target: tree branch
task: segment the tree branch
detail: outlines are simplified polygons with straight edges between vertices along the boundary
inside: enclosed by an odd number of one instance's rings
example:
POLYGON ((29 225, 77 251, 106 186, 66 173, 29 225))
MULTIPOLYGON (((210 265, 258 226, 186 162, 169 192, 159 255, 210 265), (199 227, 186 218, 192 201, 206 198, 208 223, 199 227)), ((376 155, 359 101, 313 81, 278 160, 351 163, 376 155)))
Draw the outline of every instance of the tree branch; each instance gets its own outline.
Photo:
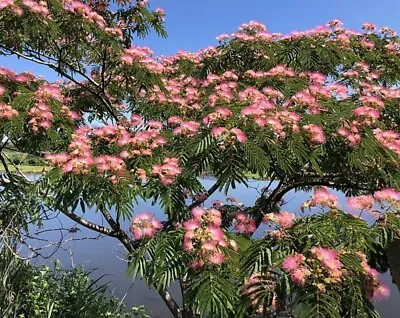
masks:
POLYGON ((115 237, 116 237, 115 233, 113 230, 106 228, 102 226, 89 221, 83 218, 72 212, 66 211, 62 211, 62 213, 72 220, 81 225, 89 229, 108 236, 115 237))
MULTIPOLYGON (((113 118, 117 121, 119 120, 118 116, 115 112, 112 107, 101 94, 93 90, 86 86, 85 86, 67 73, 63 71, 60 67, 51 63, 45 61, 39 58, 26 55, 20 53, 16 51, 1 45, 0 47, 4 50, 8 51, 12 54, 35 63, 46 66, 54 70, 62 76, 70 80, 94 95, 101 101, 110 113, 113 118)), ((77 73, 82 76, 98 89, 102 89, 101 88, 98 83, 96 83, 93 79, 89 77, 84 73, 80 71, 75 69, 70 65, 63 61, 63 63, 67 65, 72 71, 77 73)))
POLYGON ((220 185, 218 181, 209 189, 209 190, 204 193, 206 195, 196 200, 188 206, 188 210, 191 210, 201 204, 205 201, 218 189, 220 185))
POLYGON ((166 290, 164 291, 158 291, 161 297, 164 301, 168 308, 175 318, 182 318, 182 313, 181 309, 176 302, 171 296, 169 292, 166 290))
MULTIPOLYGON (((100 209, 101 212, 112 229, 109 229, 89 221, 72 212, 63 212, 67 217, 79 224, 89 229, 105 235, 117 238, 122 243, 129 253, 132 253, 136 247, 141 243, 139 242, 133 242, 125 232, 121 229, 119 225, 105 209, 100 209)), ((55 65, 49 62, 45 61, 39 57, 34 57, 20 53, 4 46, 0 46, 4 50, 8 51, 12 54, 35 63, 46 66, 56 71, 57 73, 73 82, 94 95, 103 103, 113 118, 117 121, 119 120, 118 116, 114 111, 111 105, 101 94, 82 84, 63 70, 59 65, 55 65)), ((163 291, 158 291, 161 297, 175 318, 182 318, 182 313, 180 308, 167 290, 163 291)), ((90 83, 104 94, 104 69, 102 73, 102 86, 101 86, 81 71, 77 70, 63 60, 63 63, 73 71, 83 76, 90 83)), ((7 172, 10 173, 3 157, 0 154, 0 160, 4 165, 7 172)), ((207 193, 212 194, 216 189, 211 188, 207 193)), ((55 62, 58 62, 54 59, 55 62)))
POLYGON ((113 230, 113 234, 112 236, 116 237, 124 246, 127 249, 128 253, 133 253, 136 248, 140 245, 141 241, 134 241, 130 238, 126 232, 122 230, 119 223, 115 221, 113 217, 111 215, 105 208, 105 207, 100 206, 99 209, 102 214, 106 220, 113 230))
POLYGON ((3 165, 6 172, 10 177, 11 175, 11 173, 5 160, 3 156, 3 154, 4 153, 0 152, 0 160, 3 165))
POLYGON ((28 182, 30 182, 30 181, 26 175, 19 169, 18 165, 17 165, 9 158, 5 152, 3 152, 4 157, 8 160, 18 173, 28 182))
MULTIPOLYGON (((119 223, 117 223, 108 211, 103 207, 99 207, 100 211, 106 220, 113 230, 113 236, 117 238, 122 243, 129 253, 134 252, 135 248, 137 248, 141 241, 133 241, 120 227, 119 223)), ((154 286, 165 303, 175 318, 181 318, 182 316, 181 309, 173 298, 167 290, 159 290, 154 286)))
MULTIPOLYGON (((278 193, 280 188, 283 186, 284 182, 283 180, 280 180, 278 185, 277 186, 267 198, 263 195, 257 200, 253 208, 254 209, 263 211, 264 210, 271 210, 276 204, 280 200, 273 200, 274 196, 278 193)), ((258 213, 258 215, 256 219, 256 226, 258 227, 261 223, 264 215, 262 213, 258 213)))
MULTIPOLYGON (((286 194, 292 190, 297 188, 311 186, 324 186, 336 188, 353 188, 361 190, 369 191, 373 191, 378 190, 373 188, 364 188, 354 184, 351 184, 348 180, 344 181, 335 180, 330 177, 328 179, 324 179, 324 177, 318 176, 313 176, 317 180, 310 180, 295 182, 293 182, 284 186, 284 183, 281 181, 277 188, 273 191, 269 197, 259 201, 256 205, 259 210, 271 209, 277 205, 278 203, 284 196, 286 194), (283 187, 280 189, 281 185, 283 187)), ((256 220, 256 225, 257 227, 261 224, 263 216, 261 213, 256 220)))

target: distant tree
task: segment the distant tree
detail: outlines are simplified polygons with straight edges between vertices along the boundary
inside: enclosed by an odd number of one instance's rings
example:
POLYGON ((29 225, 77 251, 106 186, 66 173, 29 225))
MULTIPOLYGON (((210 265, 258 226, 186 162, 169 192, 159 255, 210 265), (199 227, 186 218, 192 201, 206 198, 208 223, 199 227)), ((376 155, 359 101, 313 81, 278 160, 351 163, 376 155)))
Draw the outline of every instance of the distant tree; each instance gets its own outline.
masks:
POLYGON ((388 27, 377 31, 372 23, 363 24, 363 33, 344 29, 338 20, 311 30, 284 35, 269 33, 261 23, 243 24, 236 33, 218 36, 219 45, 193 53, 181 52, 171 57, 155 57, 150 49, 133 45, 135 35, 144 36, 153 29, 164 37, 163 10, 149 11, 146 0, 130 6, 126 3, 66 1, 62 4, 56 0, 45 2, 3 0, 0 11, 0 54, 15 56, 48 67, 62 77, 60 81, 50 83, 29 73, 18 74, 4 68, 0 70, 1 97, 0 114, 4 150, 9 142, 19 151, 45 158, 55 167, 34 184, 7 169, 7 158, 0 156, 6 170, 4 191, 22 187, 27 195, 33 193, 40 195, 40 203, 92 230, 118 239, 126 247, 130 261, 129 269, 135 279, 139 273, 150 286, 154 286, 175 317, 237 317, 261 314, 274 317, 378 317, 371 300, 388 295, 388 288, 380 283, 379 273, 388 270, 386 250, 399 235, 399 173, 400 135, 399 131, 400 65, 399 37, 388 27), (270 182, 253 205, 247 208, 229 196, 226 202, 208 202, 207 198, 217 191, 227 191, 239 183, 246 184, 250 172, 270 182), (315 194, 301 206, 303 210, 320 207, 316 214, 299 216, 280 210, 284 195, 292 190, 314 190, 315 194), (148 213, 134 213, 134 202, 138 197, 159 202, 168 220, 161 222, 148 213), (91 222, 88 213, 82 216, 75 211, 79 208, 95 207, 108 223, 108 227, 91 222), (329 188, 340 190, 350 197, 348 210, 358 214, 343 212, 329 188), (168 288, 175 280, 180 282, 183 300, 180 305, 169 295, 168 288), (206 173, 213 175, 216 181, 210 189, 204 189, 198 178, 206 173), (270 226, 264 238, 257 239, 251 236, 263 222, 270 226), (120 226, 120 219, 132 218, 131 234, 120 226))

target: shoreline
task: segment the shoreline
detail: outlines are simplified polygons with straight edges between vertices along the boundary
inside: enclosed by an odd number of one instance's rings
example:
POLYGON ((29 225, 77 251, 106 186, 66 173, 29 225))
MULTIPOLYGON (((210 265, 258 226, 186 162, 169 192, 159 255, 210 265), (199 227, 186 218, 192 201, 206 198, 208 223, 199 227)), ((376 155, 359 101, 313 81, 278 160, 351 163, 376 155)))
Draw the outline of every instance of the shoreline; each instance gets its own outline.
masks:
MULTIPOLYGON (((44 166, 26 165, 16 165, 21 172, 26 173, 41 173, 44 171, 42 170, 47 170, 47 168, 52 168, 48 166, 44 166)), ((17 170, 13 165, 9 165, 8 169, 12 172, 18 171, 17 170)), ((0 172, 5 172, 4 166, 1 163, 0 166, 0 172)))
MULTIPOLYGON (((47 171, 51 169, 53 167, 49 166, 45 166, 27 165, 17 165, 18 169, 19 169, 24 173, 42 173, 44 169, 45 170, 47 171)), ((245 173, 245 176, 249 179, 247 180, 265 181, 267 180, 255 174, 249 173, 245 173)), ((203 174, 199 176, 199 177, 203 179, 215 179, 215 176, 214 176, 210 174, 203 174)), ((13 166, 11 165, 8 167, 11 172, 15 172, 16 170, 17 169, 13 166)), ((0 172, 5 172, 4 166, 0 163, 0 172)))

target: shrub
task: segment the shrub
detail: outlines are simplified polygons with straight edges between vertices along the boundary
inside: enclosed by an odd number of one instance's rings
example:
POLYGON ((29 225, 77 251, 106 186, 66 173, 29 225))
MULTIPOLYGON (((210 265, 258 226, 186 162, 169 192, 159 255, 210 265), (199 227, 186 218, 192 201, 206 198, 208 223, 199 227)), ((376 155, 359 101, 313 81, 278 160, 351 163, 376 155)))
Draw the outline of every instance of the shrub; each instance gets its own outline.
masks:
POLYGON ((0 257, 0 276, 1 280, 0 295, 0 316, 4 318, 14 317, 25 318, 61 317, 66 318, 101 318, 109 317, 118 318, 149 317, 143 307, 135 307, 128 311, 124 303, 116 297, 108 297, 108 290, 106 285, 99 284, 100 279, 94 280, 89 277, 89 273, 80 267, 69 270, 62 269, 57 261, 53 269, 45 265, 36 267, 29 263, 18 259, 3 251, 0 257))

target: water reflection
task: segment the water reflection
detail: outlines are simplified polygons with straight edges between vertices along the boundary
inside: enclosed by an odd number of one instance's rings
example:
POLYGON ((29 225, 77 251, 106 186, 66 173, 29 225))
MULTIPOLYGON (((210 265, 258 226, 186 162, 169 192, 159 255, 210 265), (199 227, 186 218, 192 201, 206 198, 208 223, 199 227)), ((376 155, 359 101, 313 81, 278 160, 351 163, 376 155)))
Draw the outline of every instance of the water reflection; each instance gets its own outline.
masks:
MULTIPOLYGON (((61 260, 64 266, 68 268, 74 265, 83 265, 86 269, 95 271, 90 275, 96 278, 106 273, 103 282, 109 282, 113 294, 119 297, 123 297, 128 306, 143 305, 150 309, 152 317, 172 317, 154 289, 150 288, 140 279, 133 284, 131 279, 126 274, 127 265, 124 259, 124 250, 117 240, 109 237, 93 238, 97 236, 91 231, 79 226, 79 230, 73 234, 74 238, 92 237, 92 239, 68 242, 47 260, 36 258, 35 263, 50 263, 56 259, 61 260)), ((396 313, 397 303, 400 299, 398 289, 392 282, 390 275, 386 274, 383 279, 391 289, 392 294, 390 298, 377 304, 377 307, 383 318, 392 318, 399 317, 396 313)), ((267 185, 264 181, 251 181, 248 189, 241 184, 235 189, 230 190, 228 194, 235 197, 246 205, 253 204, 261 188, 267 185)), ((291 191, 285 197, 285 210, 298 213, 301 203, 309 198, 309 194, 302 191, 295 192, 291 191)), ((136 207, 136 212, 148 211, 160 219, 165 219, 158 205, 153 206, 148 202, 141 201, 136 207)), ((76 224, 61 214, 59 218, 47 222, 46 227, 60 227, 60 221, 64 228, 73 228, 76 224)), ((91 210, 87 210, 85 214, 86 218, 100 224, 104 223, 101 215, 91 210)), ((56 232, 43 233, 42 237, 55 241, 59 238, 56 232)), ((209 200, 225 200, 225 196, 221 193, 214 193, 209 200)), ((214 179, 202 179, 203 184, 207 189, 213 185, 214 179)), ((171 293, 179 302, 180 296, 178 288, 172 286, 171 293)), ((340 203, 344 205, 344 196, 338 192, 340 203)), ((127 229, 131 223, 127 220, 121 225, 127 229)), ((254 235, 262 235, 264 228, 260 228, 254 235)))

